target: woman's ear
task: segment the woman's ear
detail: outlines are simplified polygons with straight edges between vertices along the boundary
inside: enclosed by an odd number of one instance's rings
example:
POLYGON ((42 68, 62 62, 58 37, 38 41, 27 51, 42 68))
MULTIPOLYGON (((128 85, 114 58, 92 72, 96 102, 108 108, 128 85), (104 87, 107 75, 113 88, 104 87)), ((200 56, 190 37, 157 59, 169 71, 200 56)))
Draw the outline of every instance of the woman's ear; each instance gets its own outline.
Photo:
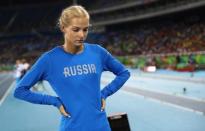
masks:
POLYGON ((65 27, 63 26, 60 27, 61 32, 65 33, 63 32, 65 32, 65 27))

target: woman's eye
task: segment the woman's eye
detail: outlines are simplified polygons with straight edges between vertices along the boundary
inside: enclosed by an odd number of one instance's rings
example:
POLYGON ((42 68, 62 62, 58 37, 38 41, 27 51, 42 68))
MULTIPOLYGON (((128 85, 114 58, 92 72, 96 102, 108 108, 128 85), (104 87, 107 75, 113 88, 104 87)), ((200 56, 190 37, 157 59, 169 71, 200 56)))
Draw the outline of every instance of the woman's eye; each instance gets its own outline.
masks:
POLYGON ((74 32, 78 32, 80 30, 78 29, 73 29, 74 32))
POLYGON ((85 32, 86 32, 89 30, 87 29, 82 30, 85 32))

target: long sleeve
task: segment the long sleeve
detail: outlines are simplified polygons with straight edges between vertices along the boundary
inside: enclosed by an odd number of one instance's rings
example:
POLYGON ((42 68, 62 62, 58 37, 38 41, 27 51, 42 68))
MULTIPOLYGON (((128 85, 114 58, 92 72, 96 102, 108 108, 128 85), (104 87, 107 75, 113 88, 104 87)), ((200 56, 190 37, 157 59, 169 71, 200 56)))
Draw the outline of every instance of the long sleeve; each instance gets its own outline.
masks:
POLYGON ((123 65, 115 58, 111 55, 108 51, 101 47, 102 48, 103 62, 103 69, 104 71, 108 71, 112 72, 116 75, 115 79, 101 90, 101 92, 102 98, 106 99, 109 96, 113 94, 122 87, 125 82, 127 81, 130 76, 130 72, 126 69, 124 65, 123 65))
POLYGON ((14 92, 14 96, 19 99, 20 99, 33 103, 37 104, 52 105, 58 107, 60 107, 61 103, 60 99, 57 97, 44 94, 33 92, 29 89, 39 81, 46 80, 48 79, 50 69, 49 58, 49 54, 43 54, 32 67, 20 81, 17 85, 15 90, 14 92))

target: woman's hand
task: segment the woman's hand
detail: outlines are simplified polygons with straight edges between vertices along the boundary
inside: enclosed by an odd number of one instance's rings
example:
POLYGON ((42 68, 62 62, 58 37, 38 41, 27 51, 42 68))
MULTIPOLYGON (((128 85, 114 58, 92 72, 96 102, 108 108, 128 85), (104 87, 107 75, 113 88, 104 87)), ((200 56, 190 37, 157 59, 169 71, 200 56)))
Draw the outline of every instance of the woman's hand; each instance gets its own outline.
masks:
POLYGON ((104 111, 105 109, 106 103, 105 99, 100 100, 102 101, 101 104, 101 111, 104 111))
POLYGON ((70 114, 68 114, 65 110, 64 106, 62 104, 59 109, 60 113, 64 116, 67 117, 71 117, 70 114))

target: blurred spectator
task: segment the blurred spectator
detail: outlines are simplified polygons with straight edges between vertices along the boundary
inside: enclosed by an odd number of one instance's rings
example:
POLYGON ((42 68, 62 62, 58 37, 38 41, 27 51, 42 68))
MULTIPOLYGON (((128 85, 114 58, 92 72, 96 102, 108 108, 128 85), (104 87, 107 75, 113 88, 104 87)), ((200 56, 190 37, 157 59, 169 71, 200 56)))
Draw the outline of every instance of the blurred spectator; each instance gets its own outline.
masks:
POLYGON ((24 70, 24 66, 21 60, 17 59, 19 60, 16 60, 15 69, 15 75, 16 83, 18 83, 18 82, 21 78, 23 70, 24 70))
POLYGON ((21 61, 23 65, 23 70, 22 68, 20 79, 24 76, 29 69, 30 68, 30 64, 28 63, 26 59, 22 59, 21 61))

